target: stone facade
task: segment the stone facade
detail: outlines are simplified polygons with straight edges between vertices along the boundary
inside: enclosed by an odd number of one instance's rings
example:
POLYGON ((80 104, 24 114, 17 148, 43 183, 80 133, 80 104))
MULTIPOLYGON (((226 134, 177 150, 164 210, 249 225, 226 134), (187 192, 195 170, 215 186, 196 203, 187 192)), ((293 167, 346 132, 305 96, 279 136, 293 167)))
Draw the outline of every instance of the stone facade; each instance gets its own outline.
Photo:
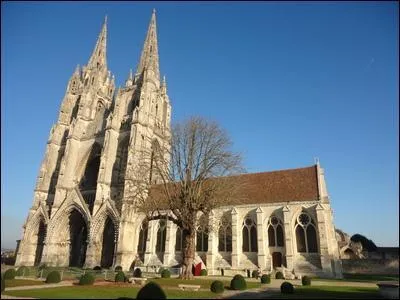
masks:
MULTIPOLYGON (((23 235, 18 248, 16 264, 28 266, 44 263, 51 266, 112 267, 120 264, 127 271, 134 261, 148 267, 161 266, 178 266, 182 259, 182 234, 173 223, 165 220, 154 220, 146 223, 143 215, 136 212, 128 186, 135 177, 135 165, 140 159, 140 151, 147 148, 150 152, 154 141, 167 146, 170 135, 171 106, 167 93, 165 78, 161 81, 160 76, 155 12, 153 12, 136 73, 130 73, 124 87, 115 90, 114 77, 108 69, 106 60, 107 20, 105 21, 93 52, 87 65, 82 68, 78 66, 69 81, 57 123, 52 127, 34 193, 34 200, 23 228, 23 235)), ((265 271, 284 267, 287 271, 341 278, 342 272, 331 207, 326 187, 323 168, 318 163, 308 168, 280 171, 278 175, 287 182, 266 179, 274 172, 251 174, 247 178, 257 182, 259 193, 246 203, 234 204, 214 210, 206 223, 219 225, 213 230, 199 228, 196 241, 196 263, 202 263, 211 274, 220 274, 220 268, 224 269, 226 275, 259 268, 265 271), (292 174, 302 174, 308 172, 307 183, 292 174)))

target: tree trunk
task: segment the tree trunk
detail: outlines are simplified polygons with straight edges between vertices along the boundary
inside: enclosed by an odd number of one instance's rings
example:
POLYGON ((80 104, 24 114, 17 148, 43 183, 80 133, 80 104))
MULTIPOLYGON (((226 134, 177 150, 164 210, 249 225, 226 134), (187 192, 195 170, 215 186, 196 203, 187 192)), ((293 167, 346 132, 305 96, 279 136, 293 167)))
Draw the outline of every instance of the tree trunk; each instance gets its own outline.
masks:
POLYGON ((182 272, 180 276, 181 279, 191 279, 193 278, 192 269, 194 260, 195 250, 195 230, 190 230, 184 237, 183 257, 183 261, 182 272))

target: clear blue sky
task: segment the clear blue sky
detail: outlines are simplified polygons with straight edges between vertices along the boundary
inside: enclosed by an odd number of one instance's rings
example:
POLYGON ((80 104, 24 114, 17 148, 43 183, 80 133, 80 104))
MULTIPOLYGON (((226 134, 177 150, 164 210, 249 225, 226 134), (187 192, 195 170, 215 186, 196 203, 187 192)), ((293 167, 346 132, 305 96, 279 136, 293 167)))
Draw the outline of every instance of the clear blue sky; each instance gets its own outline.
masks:
POLYGON ((161 74, 166 74, 173 110, 172 121, 179 121, 191 115, 202 115, 216 120, 231 134, 236 150, 243 152, 248 173, 309 166, 314 163, 314 157, 319 157, 325 172, 334 212, 335 226, 350 234, 361 233, 375 241, 378 246, 399 246, 399 150, 398 145, 399 59, 399 31, 398 4, 394 2, 253 2, 190 2, 90 2, 28 3, 2 2, 1 87, 1 237, 2 247, 15 247, 15 240, 20 238, 22 225, 32 204, 35 183, 51 126, 56 121, 67 83, 77 64, 86 64, 93 49, 105 15, 108 14, 108 66, 115 75, 117 85, 124 84, 130 69, 136 67, 153 7, 157 10, 158 34, 161 74))

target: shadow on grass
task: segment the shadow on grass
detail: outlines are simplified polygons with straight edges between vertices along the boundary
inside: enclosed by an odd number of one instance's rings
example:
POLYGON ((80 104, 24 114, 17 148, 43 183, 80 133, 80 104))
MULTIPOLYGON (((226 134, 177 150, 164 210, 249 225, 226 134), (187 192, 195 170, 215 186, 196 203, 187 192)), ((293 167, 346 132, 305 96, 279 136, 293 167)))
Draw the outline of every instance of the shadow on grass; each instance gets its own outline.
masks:
POLYGON ((285 299, 298 299, 302 298, 311 299, 382 299, 379 293, 378 289, 373 288, 351 287, 328 287, 321 286, 317 287, 300 287, 296 288, 294 294, 278 294, 276 298, 285 299))

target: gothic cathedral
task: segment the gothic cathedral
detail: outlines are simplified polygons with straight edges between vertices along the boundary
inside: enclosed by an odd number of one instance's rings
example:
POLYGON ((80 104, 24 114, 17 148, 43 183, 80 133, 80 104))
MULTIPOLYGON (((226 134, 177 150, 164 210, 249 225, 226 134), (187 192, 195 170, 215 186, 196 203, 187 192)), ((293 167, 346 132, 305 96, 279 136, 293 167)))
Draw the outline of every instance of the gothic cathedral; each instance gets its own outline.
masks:
MULTIPOLYGON (((130 72, 124 87, 115 90, 115 79, 107 67, 107 17, 105 20, 93 52, 86 66, 78 66, 69 81, 57 122, 51 129, 44 158, 38 176, 33 203, 23 228, 23 235, 17 250, 16 266, 30 266, 37 265, 111 268, 120 265, 125 270, 130 270, 133 261, 139 261, 142 266, 155 270, 160 267, 178 267, 182 258, 182 232, 169 220, 154 220, 147 222, 143 216, 135 211, 127 187, 135 177, 135 164, 139 159, 139 153, 143 148, 150 150, 155 141, 167 147, 170 135, 171 107, 165 79, 160 78, 156 20, 156 15, 153 11, 139 62, 135 73, 130 72)), ((218 232, 208 232, 206 228, 199 228, 197 233, 195 262, 208 269, 208 274, 219 274, 222 268, 227 275, 240 273, 247 269, 269 271, 280 269, 290 275, 296 272, 341 278, 342 274, 332 212, 325 182, 324 171, 318 162, 311 166, 295 169, 240 175, 248 188, 249 203, 236 203, 233 198, 231 205, 214 211, 210 217, 221 221, 218 232)))

